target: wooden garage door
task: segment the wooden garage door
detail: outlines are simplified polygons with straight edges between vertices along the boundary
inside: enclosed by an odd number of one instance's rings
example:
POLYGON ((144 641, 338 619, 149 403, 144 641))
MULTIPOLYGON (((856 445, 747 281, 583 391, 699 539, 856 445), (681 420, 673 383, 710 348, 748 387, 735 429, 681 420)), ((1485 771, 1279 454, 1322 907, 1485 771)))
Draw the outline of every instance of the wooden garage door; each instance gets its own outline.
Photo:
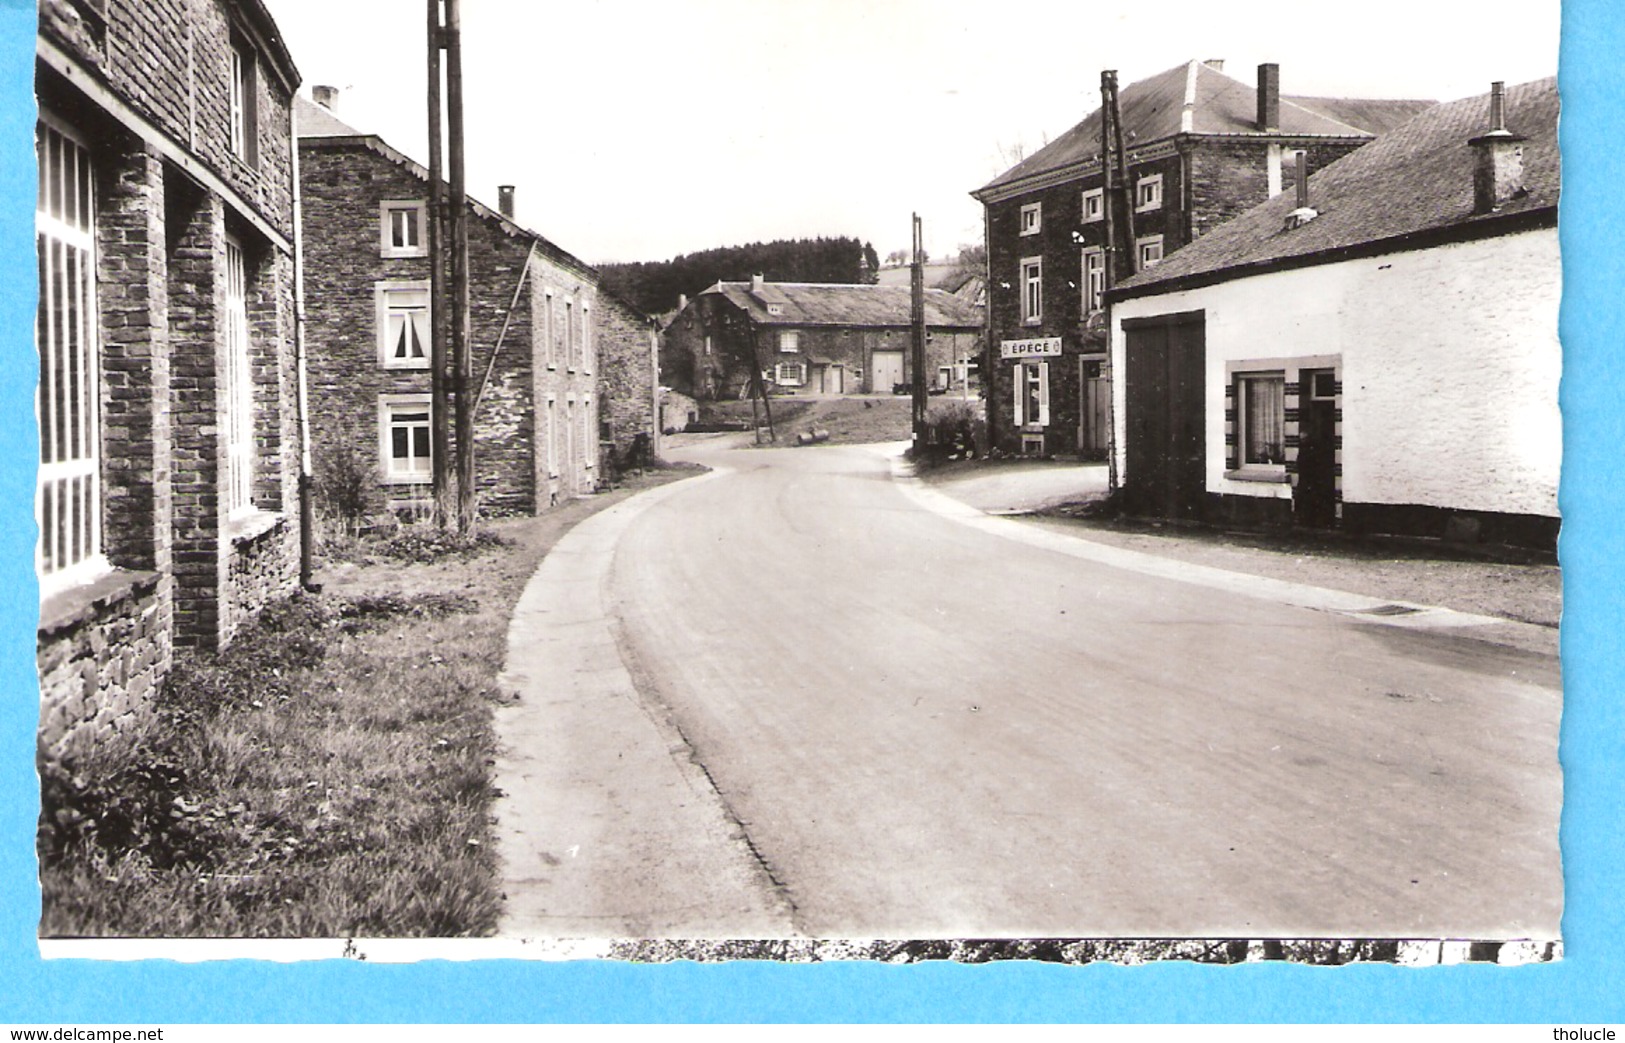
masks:
POLYGON ((879 393, 891 393, 895 385, 904 382, 904 353, 900 351, 877 351, 873 353, 873 374, 872 391, 879 393))
POLYGON ((1200 517, 1205 496, 1205 390, 1204 367, 1205 321, 1202 311, 1123 321, 1126 339, 1125 389, 1127 430, 1124 487, 1126 505, 1131 512, 1179 519, 1200 517))

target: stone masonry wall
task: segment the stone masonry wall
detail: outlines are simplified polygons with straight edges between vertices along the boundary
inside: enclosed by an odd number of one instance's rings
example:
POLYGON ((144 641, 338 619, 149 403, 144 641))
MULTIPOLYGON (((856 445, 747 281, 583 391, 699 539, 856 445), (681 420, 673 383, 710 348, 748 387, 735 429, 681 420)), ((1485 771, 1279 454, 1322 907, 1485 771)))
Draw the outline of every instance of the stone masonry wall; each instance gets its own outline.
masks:
POLYGON ((611 294, 600 292, 596 320, 599 419, 608 423, 610 440, 617 455, 624 455, 630 450, 638 433, 648 435, 650 452, 655 452, 660 436, 655 415, 656 347, 654 330, 649 320, 611 294))

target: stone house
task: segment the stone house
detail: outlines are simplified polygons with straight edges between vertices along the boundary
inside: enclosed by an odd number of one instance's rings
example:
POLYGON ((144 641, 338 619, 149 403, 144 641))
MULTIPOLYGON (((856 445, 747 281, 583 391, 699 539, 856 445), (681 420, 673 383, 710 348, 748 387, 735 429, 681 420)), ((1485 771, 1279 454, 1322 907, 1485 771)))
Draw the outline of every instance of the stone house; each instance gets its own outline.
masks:
POLYGON ((1118 458, 1129 509, 1148 514, 1249 523, 1309 525, 1555 548, 1561 450, 1559 308, 1560 304, 1558 94, 1554 78, 1437 106, 1308 179, 1303 195, 1288 193, 1239 217, 1110 293, 1114 366, 1125 378, 1117 390, 1118 458))
MULTIPOLYGON (((751 376, 748 360, 754 358, 772 392, 802 394, 892 393, 894 387, 911 381, 911 290, 907 287, 859 284, 768 283, 759 275, 747 283, 719 282, 683 305, 666 328, 662 359, 662 381, 698 399, 749 397, 751 376)), ((967 379, 974 381, 983 323, 981 310, 943 290, 926 290, 927 360, 929 383, 936 389, 963 388, 967 379)))
MULTIPOLYGON (((369 474, 360 493, 372 510, 404 512, 426 509, 431 499, 429 263, 427 253, 428 171, 374 135, 364 134, 334 115, 335 90, 317 87, 323 105, 296 98, 305 253, 306 335, 316 482, 341 483, 343 474, 369 474)), ((599 485, 600 299, 595 269, 512 219, 513 189, 503 187, 500 212, 469 199, 470 343, 477 405, 474 419, 478 505, 487 514, 537 513, 564 498, 590 493, 599 485)), ((648 353, 647 333, 628 326, 643 342, 634 350, 648 353)))
POLYGON ((294 311, 294 182, 289 107, 299 77, 271 18, 259 0, 204 0, 179 7, 134 0, 41 0, 36 53, 39 300, 35 334, 39 360, 40 461, 36 497, 42 752, 68 756, 139 716, 179 647, 219 648, 267 601, 294 590, 299 576, 299 408, 294 311))
POLYGON ((649 454, 659 456, 662 447, 661 394, 658 378, 659 354, 659 323, 605 287, 599 288, 595 340, 598 347, 600 440, 606 452, 612 452, 618 461, 628 459, 643 435, 643 445, 649 454))
MULTIPOLYGON (((1062 453, 1104 459, 1107 450, 1110 374, 1102 296, 1107 280, 1105 177, 1101 162, 1102 111, 1096 108, 1085 120, 972 194, 984 204, 988 267, 989 366, 988 423, 993 444, 1007 452, 1062 453)), ((1425 108, 1432 102, 1282 96, 1277 65, 1261 65, 1255 85, 1225 75, 1222 62, 1190 61, 1124 88, 1118 93, 1133 241, 1126 221, 1116 222, 1117 264, 1112 282, 1154 265, 1230 218, 1292 186, 1297 152, 1311 174, 1425 108)))

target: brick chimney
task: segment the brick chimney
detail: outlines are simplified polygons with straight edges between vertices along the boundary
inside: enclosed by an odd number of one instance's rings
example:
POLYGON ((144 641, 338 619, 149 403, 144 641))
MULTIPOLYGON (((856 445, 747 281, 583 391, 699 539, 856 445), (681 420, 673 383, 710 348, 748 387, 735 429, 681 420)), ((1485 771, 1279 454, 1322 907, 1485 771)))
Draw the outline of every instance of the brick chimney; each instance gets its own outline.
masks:
POLYGON ((502 216, 510 220, 514 220, 515 192, 515 185, 500 185, 498 188, 499 210, 502 216))
POLYGON ((1526 139, 1511 132, 1506 128, 1504 82, 1492 82, 1490 97, 1490 129, 1483 135, 1470 139, 1469 144, 1476 152, 1473 179, 1474 201, 1474 214, 1491 213, 1513 198, 1524 193, 1523 172, 1523 143, 1526 139))
POLYGON ((329 111, 336 113, 340 88, 329 85, 317 85, 312 87, 312 96, 316 104, 329 111))
POLYGON ((1257 66, 1257 130, 1265 132, 1280 130, 1280 117, 1279 68, 1278 63, 1264 63, 1257 66))

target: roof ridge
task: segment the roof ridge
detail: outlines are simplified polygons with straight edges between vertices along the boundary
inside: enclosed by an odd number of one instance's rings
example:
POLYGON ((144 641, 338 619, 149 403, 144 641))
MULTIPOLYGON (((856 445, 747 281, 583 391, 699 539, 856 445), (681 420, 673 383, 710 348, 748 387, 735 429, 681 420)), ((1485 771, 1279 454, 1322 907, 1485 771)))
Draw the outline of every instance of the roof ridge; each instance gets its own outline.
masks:
MULTIPOLYGON (((1347 128, 1356 134, 1371 137, 1375 136, 1372 132, 1355 126, 1337 118, 1323 113, 1317 112, 1292 100, 1289 96, 1277 94, 1280 105, 1289 106, 1309 115, 1347 128)), ((1351 101, 1364 99, 1351 99, 1346 97, 1338 100, 1351 101)))

